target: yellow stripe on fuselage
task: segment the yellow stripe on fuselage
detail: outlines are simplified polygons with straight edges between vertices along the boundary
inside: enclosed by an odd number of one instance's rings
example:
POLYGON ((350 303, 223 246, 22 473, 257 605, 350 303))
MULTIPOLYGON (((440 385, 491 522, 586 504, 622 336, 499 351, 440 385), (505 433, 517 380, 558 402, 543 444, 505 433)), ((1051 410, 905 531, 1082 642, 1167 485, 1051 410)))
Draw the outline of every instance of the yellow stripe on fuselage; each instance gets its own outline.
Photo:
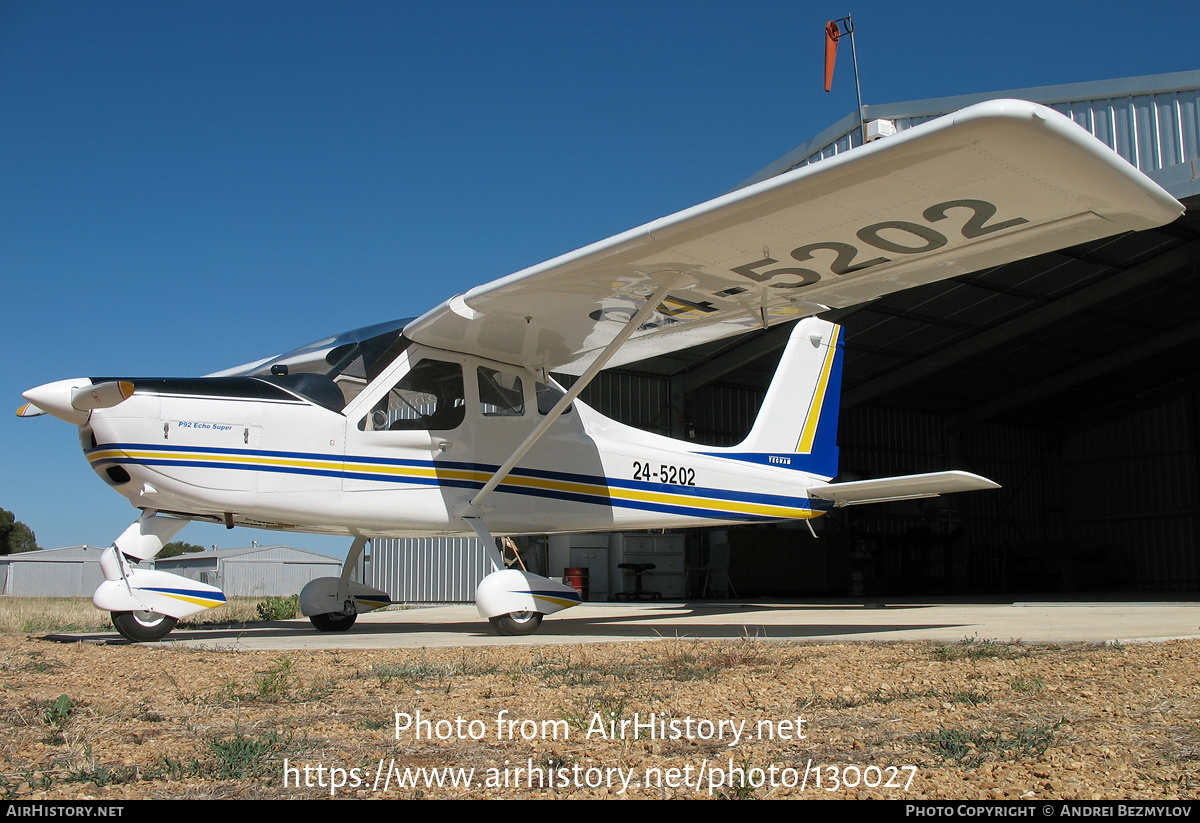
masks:
MULTIPOLYGON (((141 449, 102 449, 87 454, 90 463, 114 459, 217 462, 256 466, 310 469, 378 476, 381 482, 390 478, 436 483, 441 479, 484 485, 493 476, 485 470, 362 463, 332 457, 327 459, 299 458, 258 455, 242 455, 219 452, 169 452, 141 449)), ((605 484, 514 475, 508 475, 499 490, 518 488, 605 498, 616 504, 633 501, 692 509, 699 516, 718 514, 745 515, 774 519, 804 519, 819 516, 822 512, 786 505, 717 499, 707 496, 625 488, 605 484)))

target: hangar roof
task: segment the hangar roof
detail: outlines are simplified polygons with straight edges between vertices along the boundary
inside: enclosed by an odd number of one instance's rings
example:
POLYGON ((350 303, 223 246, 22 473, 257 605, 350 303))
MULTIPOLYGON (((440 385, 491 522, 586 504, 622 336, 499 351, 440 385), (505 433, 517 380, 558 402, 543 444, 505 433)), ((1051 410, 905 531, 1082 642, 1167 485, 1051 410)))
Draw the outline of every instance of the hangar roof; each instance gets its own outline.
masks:
MULTIPOLYGON (((1111 80, 1000 91, 889 104, 863 106, 863 121, 890 120, 897 132, 986 100, 1009 98, 1028 100, 1048 106, 1071 118, 1179 199, 1200 194, 1196 161, 1200 153, 1200 70, 1111 80)), ((860 146, 859 118, 855 111, 739 184, 739 188, 860 146)))
MULTIPOLYGON (((1119 236, 887 296, 871 303, 822 315, 846 326, 847 356, 844 373, 843 410, 867 402, 955 414, 966 424, 991 419, 1050 426, 1096 414, 1141 395, 1177 391, 1200 375, 1200 153, 1200 71, 1178 73, 864 107, 866 120, 889 119, 899 130, 986 99, 1019 98, 1046 104, 1073 118, 1186 204, 1188 212, 1171 225, 1119 236)), ((621 370, 681 380, 684 393, 714 382, 766 389, 789 329, 777 328, 634 364, 621 370)), ((746 181, 743 186, 850 149, 859 139, 857 114, 852 113, 746 181)))

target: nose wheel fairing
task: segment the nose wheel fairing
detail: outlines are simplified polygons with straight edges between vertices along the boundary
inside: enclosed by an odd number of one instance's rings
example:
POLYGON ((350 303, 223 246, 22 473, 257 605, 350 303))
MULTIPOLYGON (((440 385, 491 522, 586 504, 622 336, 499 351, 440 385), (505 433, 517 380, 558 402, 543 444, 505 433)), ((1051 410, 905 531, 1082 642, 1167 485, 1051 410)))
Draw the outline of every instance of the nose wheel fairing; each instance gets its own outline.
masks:
POLYGON ((225 604, 227 598, 218 588, 167 572, 131 567, 115 548, 110 547, 101 555, 101 566, 106 578, 93 594, 93 604, 99 609, 116 613, 130 612, 163 615, 179 619, 225 604))
POLYGON ((480 616, 487 619, 516 615, 521 617, 513 621, 522 624, 524 616, 529 613, 544 615, 552 614, 579 604, 581 600, 580 594, 573 588, 560 582, 528 572, 515 569, 505 569, 488 575, 481 581, 476 590, 476 608, 480 616))
POLYGON ((305 585, 300 593, 300 610, 303 615, 310 618, 321 615, 339 615, 352 616, 385 607, 391 604, 390 596, 386 592, 357 582, 347 581, 344 595, 338 594, 342 582, 339 578, 329 577, 315 578, 305 585))

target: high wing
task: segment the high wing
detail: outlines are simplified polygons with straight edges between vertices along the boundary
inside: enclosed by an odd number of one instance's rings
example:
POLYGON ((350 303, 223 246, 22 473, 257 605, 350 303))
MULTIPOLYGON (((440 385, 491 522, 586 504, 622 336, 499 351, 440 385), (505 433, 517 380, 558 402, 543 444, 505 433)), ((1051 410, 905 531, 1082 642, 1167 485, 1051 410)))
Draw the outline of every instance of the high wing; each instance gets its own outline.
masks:
POLYGON ((1001 100, 979 104, 859 148, 736 191, 468 291, 411 322, 404 333, 418 342, 516 364, 579 374, 663 285, 672 288, 607 365, 618 365, 823 311, 865 302, 888 293, 1119 233, 1162 225, 1183 213, 1182 205, 1087 132, 1057 112, 1027 101, 1001 100))

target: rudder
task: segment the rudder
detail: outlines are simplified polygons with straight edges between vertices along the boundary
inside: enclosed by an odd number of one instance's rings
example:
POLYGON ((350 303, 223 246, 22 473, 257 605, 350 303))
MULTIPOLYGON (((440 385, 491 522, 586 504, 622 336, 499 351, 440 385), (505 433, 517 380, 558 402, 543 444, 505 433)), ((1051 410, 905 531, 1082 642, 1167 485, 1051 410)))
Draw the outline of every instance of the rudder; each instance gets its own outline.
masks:
POLYGON ((842 327, 810 316, 798 322, 794 328, 750 433, 736 449, 754 461, 780 465, 825 477, 833 477, 838 471, 837 427, 840 402, 843 353, 842 327))

